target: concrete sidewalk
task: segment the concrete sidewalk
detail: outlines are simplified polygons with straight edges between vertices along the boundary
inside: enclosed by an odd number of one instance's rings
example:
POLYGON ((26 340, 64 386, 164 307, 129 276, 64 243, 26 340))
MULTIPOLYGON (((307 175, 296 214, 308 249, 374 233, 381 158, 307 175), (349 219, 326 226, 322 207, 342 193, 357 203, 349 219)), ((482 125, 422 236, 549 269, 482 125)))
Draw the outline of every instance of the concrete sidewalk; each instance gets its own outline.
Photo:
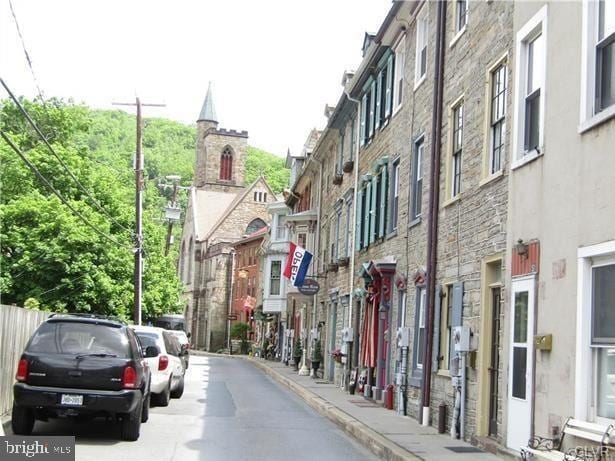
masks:
POLYGON ((417 421, 409 417, 399 415, 394 411, 386 409, 365 399, 359 395, 349 395, 333 384, 326 383, 322 380, 298 375, 292 368, 277 362, 243 356, 242 358, 251 362, 277 381, 294 391, 313 408, 333 421, 360 443, 384 460, 467 461, 497 461, 510 458, 501 458, 489 453, 482 451, 463 441, 452 439, 446 434, 438 434, 435 428, 421 426, 417 421))

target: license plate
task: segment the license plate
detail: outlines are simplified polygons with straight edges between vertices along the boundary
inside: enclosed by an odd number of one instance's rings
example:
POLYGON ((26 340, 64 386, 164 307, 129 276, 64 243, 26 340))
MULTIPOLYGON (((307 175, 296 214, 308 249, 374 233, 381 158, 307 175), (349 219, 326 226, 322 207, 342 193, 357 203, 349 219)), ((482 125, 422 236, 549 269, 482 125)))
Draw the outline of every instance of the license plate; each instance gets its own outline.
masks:
POLYGON ((64 405, 70 405, 81 406, 83 403, 83 397, 84 396, 80 395, 62 394, 61 399, 61 404, 64 405))

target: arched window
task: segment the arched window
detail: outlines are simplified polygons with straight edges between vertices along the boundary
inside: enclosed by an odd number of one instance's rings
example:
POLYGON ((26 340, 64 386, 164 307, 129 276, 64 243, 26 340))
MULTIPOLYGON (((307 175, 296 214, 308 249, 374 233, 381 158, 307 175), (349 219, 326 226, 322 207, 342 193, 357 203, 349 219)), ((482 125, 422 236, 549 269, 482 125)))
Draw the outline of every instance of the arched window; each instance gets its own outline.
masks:
POLYGON ((188 279, 187 283, 192 285, 193 281, 193 272, 194 250, 193 241, 191 237, 189 247, 189 251, 187 256, 188 258, 188 279))
POLYGON ((186 258, 185 245, 185 241, 182 242, 180 257, 179 262, 179 276, 181 281, 184 282, 184 267, 186 258))
POLYGON ((220 164, 220 180, 232 180, 232 169, 233 157, 231 149, 227 145, 224 149, 221 155, 220 164))
POLYGON ((246 230, 245 234, 249 235, 266 226, 267 224, 262 220, 258 218, 252 220, 247 227, 246 230))

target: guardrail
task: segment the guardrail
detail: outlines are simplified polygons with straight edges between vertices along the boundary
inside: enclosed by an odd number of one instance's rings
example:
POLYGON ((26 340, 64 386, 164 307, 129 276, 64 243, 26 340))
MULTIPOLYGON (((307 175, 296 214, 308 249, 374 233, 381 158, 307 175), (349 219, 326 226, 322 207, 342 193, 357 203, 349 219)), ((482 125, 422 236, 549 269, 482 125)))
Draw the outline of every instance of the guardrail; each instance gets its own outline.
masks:
POLYGON ((0 416, 7 414, 11 411, 13 399, 12 388, 18 362, 27 342, 34 331, 51 313, 14 306, 0 305, 0 416))

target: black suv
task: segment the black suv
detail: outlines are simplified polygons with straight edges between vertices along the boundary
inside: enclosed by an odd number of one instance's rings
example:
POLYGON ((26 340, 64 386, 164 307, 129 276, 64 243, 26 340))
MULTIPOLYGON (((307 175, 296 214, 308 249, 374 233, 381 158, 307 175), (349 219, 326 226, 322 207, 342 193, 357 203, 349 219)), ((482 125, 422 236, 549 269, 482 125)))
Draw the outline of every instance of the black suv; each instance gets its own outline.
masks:
MULTIPOLYGON (((132 329, 120 320, 92 315, 59 314, 52 316, 39 326, 29 341, 19 362, 14 389, 14 402, 12 414, 12 429, 16 435, 30 435, 36 419, 44 420, 57 417, 76 417, 82 421, 99 416, 112 417, 121 421, 121 435, 124 440, 138 440, 140 424, 148 420, 150 397, 150 371, 146 364, 139 340, 132 329)), ((146 349, 145 356, 157 356, 159 351, 153 346, 146 349)))

